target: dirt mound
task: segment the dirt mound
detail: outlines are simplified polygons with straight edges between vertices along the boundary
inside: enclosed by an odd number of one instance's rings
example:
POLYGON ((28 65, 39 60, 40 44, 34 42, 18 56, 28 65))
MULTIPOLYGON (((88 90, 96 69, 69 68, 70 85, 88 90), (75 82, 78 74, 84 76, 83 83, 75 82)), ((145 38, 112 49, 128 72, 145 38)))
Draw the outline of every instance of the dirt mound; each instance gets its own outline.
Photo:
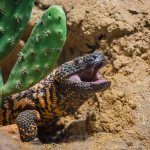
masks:
MULTIPOLYGON (((68 0, 64 2, 64 0, 37 0, 34 8, 32 17, 27 29, 22 39, 26 41, 33 27, 38 20, 41 13, 44 10, 49 6, 53 4, 60 4, 65 10, 67 15, 68 35, 67 42, 58 64, 60 64, 76 57, 97 50, 102 50, 108 58, 110 62, 101 72, 102 75, 113 82, 111 88, 103 93, 98 93, 92 98, 87 101, 78 111, 75 115, 67 118, 64 118, 65 122, 70 122, 73 120, 82 120, 78 126, 75 122, 69 129, 68 134, 68 139, 75 142, 63 143, 56 145, 57 148, 68 149, 76 149, 76 147, 80 147, 80 149, 100 150, 111 149, 150 149, 150 110, 150 41, 150 5, 149 1, 143 0, 134 0, 130 1, 114 0, 111 1, 107 0, 82 0, 78 1, 68 0), (90 135, 86 140, 81 142, 80 139, 83 139, 90 135)), ((45 149, 50 147, 55 149, 55 146, 45 145, 40 147, 45 149)), ((7 59, 3 65, 4 70, 6 70, 8 61, 7 59)))

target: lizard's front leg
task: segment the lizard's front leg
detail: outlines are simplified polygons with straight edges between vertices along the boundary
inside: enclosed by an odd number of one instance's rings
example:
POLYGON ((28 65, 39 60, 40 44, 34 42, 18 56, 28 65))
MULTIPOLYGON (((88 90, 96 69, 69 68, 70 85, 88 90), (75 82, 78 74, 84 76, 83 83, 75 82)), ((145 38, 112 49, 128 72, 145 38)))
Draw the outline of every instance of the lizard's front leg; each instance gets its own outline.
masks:
POLYGON ((22 112, 21 112, 18 116, 16 120, 16 123, 19 129, 20 135, 20 137, 23 142, 27 142, 33 139, 37 136, 37 122, 41 121, 40 120, 40 113, 39 115, 38 111, 34 110, 27 110, 22 112))

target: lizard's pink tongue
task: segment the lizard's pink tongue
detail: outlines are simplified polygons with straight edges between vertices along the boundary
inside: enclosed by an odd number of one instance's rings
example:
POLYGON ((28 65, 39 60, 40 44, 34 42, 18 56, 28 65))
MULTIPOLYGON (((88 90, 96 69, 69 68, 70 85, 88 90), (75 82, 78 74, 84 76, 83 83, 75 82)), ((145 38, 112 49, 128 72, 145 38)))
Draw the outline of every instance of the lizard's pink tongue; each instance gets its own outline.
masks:
POLYGON ((77 75, 73 75, 68 79, 76 81, 81 81, 80 77, 76 74, 77 75))

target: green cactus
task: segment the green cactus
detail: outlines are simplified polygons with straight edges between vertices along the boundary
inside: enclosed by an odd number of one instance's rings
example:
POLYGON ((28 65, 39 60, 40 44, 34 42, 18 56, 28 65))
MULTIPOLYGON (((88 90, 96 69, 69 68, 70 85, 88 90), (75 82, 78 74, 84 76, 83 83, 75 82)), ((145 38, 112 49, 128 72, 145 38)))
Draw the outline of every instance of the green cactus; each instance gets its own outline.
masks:
POLYGON ((38 82, 44 78, 51 70, 60 54, 66 40, 66 17, 64 12, 62 8, 58 6, 53 6, 46 10, 45 12, 38 23, 33 30, 29 39, 24 47, 19 54, 19 55, 18 59, 14 67, 11 72, 8 80, 2 89, 2 96, 4 97, 21 91, 25 90, 38 82))
POLYGON ((24 31, 30 17, 33 5, 35 0, 0 0, 0 61, 10 53, 14 48, 20 37, 24 31))

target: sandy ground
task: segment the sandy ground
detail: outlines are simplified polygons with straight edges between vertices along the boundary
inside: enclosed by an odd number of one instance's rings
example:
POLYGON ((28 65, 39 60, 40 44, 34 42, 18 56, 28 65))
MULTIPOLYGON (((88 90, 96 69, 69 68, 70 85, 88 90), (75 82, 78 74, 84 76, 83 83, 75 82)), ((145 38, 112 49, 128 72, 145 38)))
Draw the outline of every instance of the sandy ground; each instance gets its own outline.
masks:
POLYGON ((44 10, 49 6, 53 4, 58 4, 63 7, 67 15, 68 35, 67 42, 58 64, 60 64, 76 57, 97 50, 102 50, 108 58, 110 62, 101 72, 104 77, 112 81, 112 85, 111 88, 103 93, 96 93, 94 97, 90 99, 78 110, 74 116, 69 116, 66 118, 62 118, 66 124, 71 124, 68 130, 68 138, 60 144, 42 144, 37 141, 39 140, 29 143, 21 143, 19 139, 18 131, 15 125, 0 128, 0 131, 5 132, 0 134, 0 137, 4 137, 0 142, 0 150, 23 149, 27 148, 30 149, 72 150, 150 150, 150 67, 150 1, 146 0, 124 0, 82 0, 78 1, 72 0, 67 0, 65 3, 64 0, 37 0, 36 5, 33 10, 32 16, 28 26, 20 42, 11 56, 5 59, 2 64, 5 78, 6 80, 12 66, 17 57, 16 54, 25 43, 32 29, 44 10), (8 141, 11 137, 13 139, 8 141), (13 147, 15 144, 16 148, 13 147), (4 134, 9 134, 8 136, 4 134))

